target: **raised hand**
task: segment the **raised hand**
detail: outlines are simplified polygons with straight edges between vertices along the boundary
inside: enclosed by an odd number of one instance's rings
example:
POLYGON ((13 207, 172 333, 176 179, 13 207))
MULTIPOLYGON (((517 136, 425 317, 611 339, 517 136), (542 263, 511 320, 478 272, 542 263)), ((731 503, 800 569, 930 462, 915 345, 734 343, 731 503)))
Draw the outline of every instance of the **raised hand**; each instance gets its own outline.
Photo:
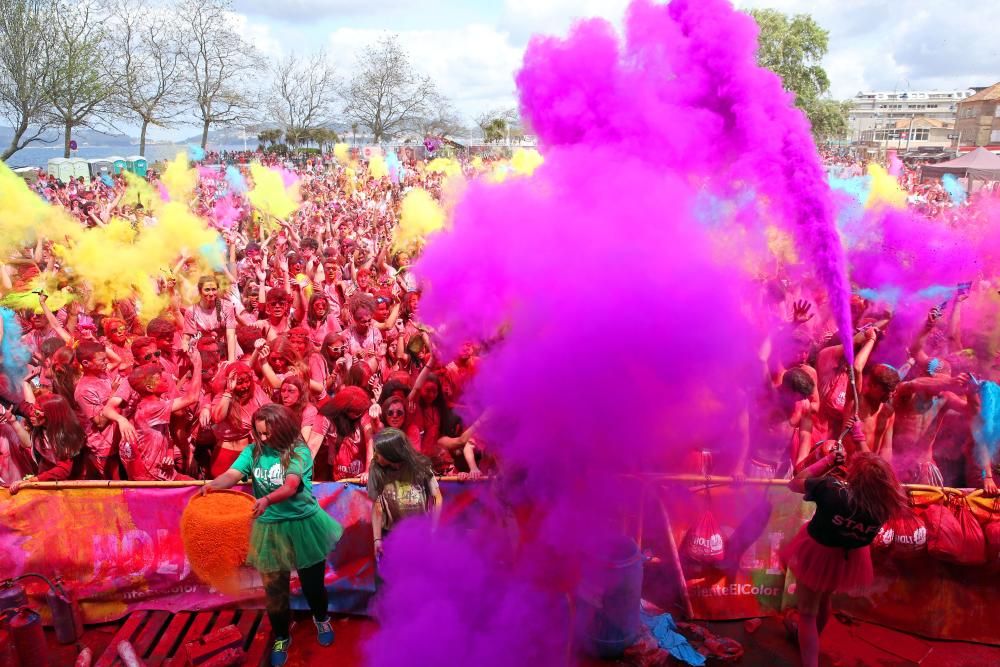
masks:
POLYGON ((808 302, 804 300, 799 300, 793 303, 793 315, 792 320, 794 324, 801 325, 807 322, 813 318, 812 305, 808 302))

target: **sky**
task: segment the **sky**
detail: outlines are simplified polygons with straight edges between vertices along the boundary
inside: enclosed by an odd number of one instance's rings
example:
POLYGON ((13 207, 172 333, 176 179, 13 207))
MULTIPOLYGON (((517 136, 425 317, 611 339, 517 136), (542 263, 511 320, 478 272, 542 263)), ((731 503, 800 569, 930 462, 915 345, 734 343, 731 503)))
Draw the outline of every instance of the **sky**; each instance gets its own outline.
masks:
MULTIPOLYGON (((267 56, 278 57, 293 50, 300 55, 324 49, 340 74, 347 78, 355 66, 356 51, 384 34, 397 34, 418 68, 432 77, 470 126, 482 111, 516 106, 513 78, 532 33, 565 35, 576 19, 599 15, 619 26, 628 0, 422 0, 417 3, 395 0, 232 0, 239 30, 267 56)), ((1000 80, 1000 42, 993 34, 1000 21, 1000 2, 993 0, 912 1, 894 4, 883 0, 735 0, 739 8, 771 7, 787 13, 808 13, 830 33, 829 51, 824 61, 835 98, 848 98, 862 90, 947 90, 990 85, 1000 80)), ((191 127, 153 133, 152 137, 177 139, 193 134, 191 127)))

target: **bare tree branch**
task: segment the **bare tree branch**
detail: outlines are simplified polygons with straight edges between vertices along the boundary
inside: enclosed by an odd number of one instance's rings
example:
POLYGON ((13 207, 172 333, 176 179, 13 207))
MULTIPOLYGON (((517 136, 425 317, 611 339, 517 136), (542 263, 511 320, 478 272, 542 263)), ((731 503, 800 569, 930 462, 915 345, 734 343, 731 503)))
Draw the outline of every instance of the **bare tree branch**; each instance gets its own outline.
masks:
POLYGON ((108 103, 118 82, 118 76, 113 67, 108 48, 109 31, 106 26, 107 16, 100 5, 90 0, 81 0, 76 2, 59 2, 52 21, 53 35, 47 94, 52 121, 64 127, 64 156, 69 158, 72 130, 77 127, 89 127, 110 109, 108 103))
POLYGON ((285 58, 273 62, 271 66, 272 84, 267 103, 270 120, 278 122, 287 135, 296 137, 313 130, 323 128, 332 122, 331 112, 338 96, 338 84, 334 68, 322 51, 306 59, 300 58, 293 53, 285 58))
POLYGON ((113 54, 120 75, 114 96, 115 102, 125 111, 122 115, 131 119, 138 119, 140 127, 140 155, 144 155, 148 126, 169 127, 171 121, 184 111, 183 66, 181 59, 181 40, 174 14, 158 13, 157 8, 147 0, 115 0, 112 5, 113 54))
POLYGON ((360 53, 358 59, 359 69, 343 93, 345 101, 345 113, 349 119, 367 128, 371 131, 376 142, 391 138, 414 123, 417 119, 430 115, 431 106, 436 96, 436 89, 430 78, 416 72, 396 36, 387 36, 368 46, 360 53))
POLYGON ((250 120, 256 103, 255 92, 250 85, 262 64, 256 50, 232 28, 227 0, 181 0, 178 9, 179 24, 186 39, 182 42, 181 57, 186 66, 187 85, 193 104, 193 111, 202 124, 202 147, 206 147, 210 125, 229 126, 250 120))
POLYGON ((52 0, 1 0, 0 5, 0 114, 15 131, 10 143, 0 154, 0 160, 5 160, 28 145, 41 140, 41 135, 51 124, 51 117, 45 113, 49 107, 47 92, 50 73, 51 24, 55 7, 52 0))

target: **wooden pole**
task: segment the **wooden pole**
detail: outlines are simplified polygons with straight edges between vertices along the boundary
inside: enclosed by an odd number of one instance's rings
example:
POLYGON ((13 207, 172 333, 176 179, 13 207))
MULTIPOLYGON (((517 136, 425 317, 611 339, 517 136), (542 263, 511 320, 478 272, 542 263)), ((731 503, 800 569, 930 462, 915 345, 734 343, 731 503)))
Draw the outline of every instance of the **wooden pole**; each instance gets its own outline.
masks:
MULTIPOLYGON (((209 482, 205 480, 142 481, 118 480, 64 480, 60 481, 25 481, 19 490, 57 490, 80 489, 110 489, 147 488, 170 488, 201 487, 209 482)), ((462 479, 457 476, 438 477, 439 481, 448 482, 465 481, 470 482, 487 481, 490 477, 483 477, 478 480, 462 479)), ((349 478, 336 481, 339 483, 361 485, 361 480, 357 478, 349 478)))
MULTIPOLYGON (((209 482, 205 480, 141 481, 120 480, 65 480, 61 481, 27 481, 22 484, 21 489, 47 490, 127 488, 168 488, 201 487, 209 482)), ((632 475, 622 475, 623 479, 640 479, 645 482, 651 482, 693 484, 736 485, 734 478, 725 476, 706 476, 694 474, 669 474, 647 473, 632 475)), ((975 497, 982 495, 981 488, 967 493, 961 489, 915 484, 904 484, 903 487, 911 491, 933 491, 975 497)), ((747 485, 786 486, 789 480, 777 479, 745 479, 740 483, 747 485)), ((487 481, 493 478, 485 476, 477 480, 455 476, 443 476, 436 479, 441 482, 463 482, 474 483, 487 481)), ((360 478, 337 479, 337 483, 362 485, 360 478)))

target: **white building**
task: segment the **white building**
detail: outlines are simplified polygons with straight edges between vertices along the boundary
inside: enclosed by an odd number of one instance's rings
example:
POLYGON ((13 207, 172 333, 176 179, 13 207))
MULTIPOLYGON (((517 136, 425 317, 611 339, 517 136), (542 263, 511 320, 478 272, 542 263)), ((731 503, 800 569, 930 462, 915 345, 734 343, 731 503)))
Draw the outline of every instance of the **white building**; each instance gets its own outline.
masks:
POLYGON ((976 93, 972 88, 948 91, 904 91, 860 92, 852 98, 852 106, 848 116, 849 136, 853 142, 860 141, 866 132, 870 138, 872 131, 896 129, 900 127, 900 121, 909 121, 915 118, 923 118, 941 121, 953 126, 956 116, 958 102, 976 93))

